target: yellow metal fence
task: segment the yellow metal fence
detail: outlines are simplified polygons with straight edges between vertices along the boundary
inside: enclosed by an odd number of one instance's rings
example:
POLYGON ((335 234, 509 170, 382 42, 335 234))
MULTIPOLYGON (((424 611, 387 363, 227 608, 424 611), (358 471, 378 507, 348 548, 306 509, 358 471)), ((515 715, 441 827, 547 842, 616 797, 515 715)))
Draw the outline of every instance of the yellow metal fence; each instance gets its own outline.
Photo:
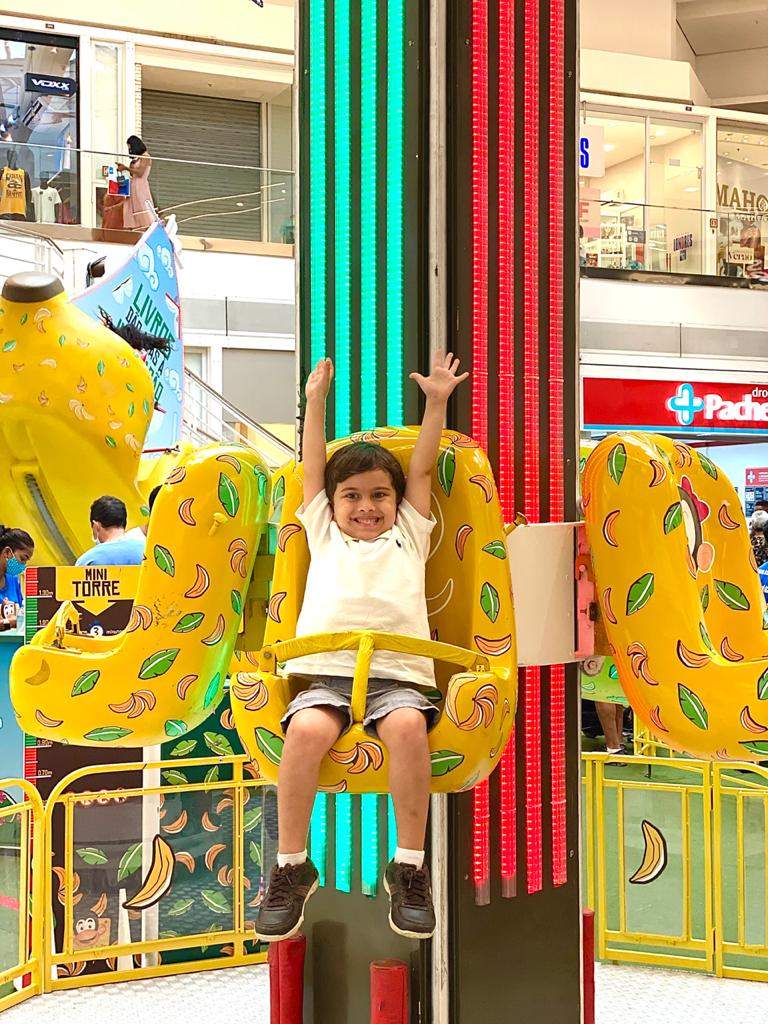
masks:
POLYGON ((584 754, 583 783, 584 862, 586 903, 595 910, 596 955, 603 960, 685 968, 728 977, 768 981, 768 770, 758 765, 731 762, 711 763, 688 759, 650 756, 614 757, 604 754, 584 754))
POLYGON ((141 762, 95 766, 74 772, 57 785, 44 805, 33 786, 21 780, 0 780, 0 790, 21 793, 21 799, 0 808, 0 993, 0 1011, 41 992, 264 962, 266 953, 255 937, 254 924, 265 872, 263 842, 265 783, 247 775, 247 758, 235 756, 213 758, 176 758, 170 762, 141 762), (201 776, 200 781, 184 781, 183 769, 201 776))

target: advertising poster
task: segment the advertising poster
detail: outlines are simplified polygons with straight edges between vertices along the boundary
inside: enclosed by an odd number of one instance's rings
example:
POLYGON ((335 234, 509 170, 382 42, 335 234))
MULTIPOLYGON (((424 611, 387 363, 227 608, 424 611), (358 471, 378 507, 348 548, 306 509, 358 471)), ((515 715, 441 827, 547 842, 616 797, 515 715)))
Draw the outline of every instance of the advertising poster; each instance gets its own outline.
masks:
MULTIPOLYGON (((140 798, 125 799, 117 793, 114 797, 100 797, 77 805, 73 816, 74 838, 73 949, 78 950, 117 942, 120 915, 119 890, 135 887, 141 870, 142 807, 140 798)), ((28 640, 55 616, 63 601, 71 600, 80 615, 80 630, 95 636, 112 636, 122 631, 127 625, 140 566, 108 567, 40 567, 26 570, 26 627, 28 640)), ((115 764, 142 760, 143 750, 85 747, 26 737, 24 777, 35 784, 44 800, 59 781, 78 768, 102 764, 115 764)), ((53 819, 53 901, 56 950, 62 949, 64 921, 63 893, 64 833, 63 813, 58 813, 53 819)), ((125 788, 142 785, 141 773, 88 776, 73 785, 72 791, 85 792, 103 787, 125 788)), ((59 967, 59 974, 93 974, 114 969, 113 963, 85 961, 59 967)), ((134 939, 139 937, 140 922, 128 922, 134 939)))
POLYGON ((173 345, 167 357, 158 351, 147 353, 146 363, 154 382, 155 411, 145 444, 145 450, 156 451, 172 448, 178 443, 182 418, 183 382, 183 348, 178 277, 174 245, 163 224, 158 222, 143 234, 125 262, 116 272, 102 279, 73 300, 76 306, 95 319, 100 319, 102 310, 109 315, 116 326, 130 323, 153 335, 168 338, 173 345))

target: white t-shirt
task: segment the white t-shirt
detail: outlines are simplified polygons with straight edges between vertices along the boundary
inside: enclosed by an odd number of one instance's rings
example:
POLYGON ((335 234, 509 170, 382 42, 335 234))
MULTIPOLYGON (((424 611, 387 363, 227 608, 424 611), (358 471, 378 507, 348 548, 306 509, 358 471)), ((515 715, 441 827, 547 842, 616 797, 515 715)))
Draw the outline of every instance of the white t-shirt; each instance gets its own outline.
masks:
POLYGON ((37 187, 31 190, 36 220, 41 223, 56 223, 56 208, 61 202, 60 193, 54 188, 49 186, 44 189, 37 187))
MULTIPOLYGON (((333 519, 327 494, 322 490, 298 516, 306 530, 311 557, 303 603, 296 630, 297 635, 355 630, 372 630, 430 639, 425 590, 425 566, 430 547, 430 535, 436 523, 434 517, 424 518, 404 499, 400 504, 393 528, 372 541, 358 541, 343 534, 333 519)), ((373 655, 370 677, 393 679, 424 687, 434 687, 434 663, 431 658, 377 650, 373 655)), ((357 651, 340 651, 302 657, 286 663, 285 672, 292 674, 353 677, 357 651)))

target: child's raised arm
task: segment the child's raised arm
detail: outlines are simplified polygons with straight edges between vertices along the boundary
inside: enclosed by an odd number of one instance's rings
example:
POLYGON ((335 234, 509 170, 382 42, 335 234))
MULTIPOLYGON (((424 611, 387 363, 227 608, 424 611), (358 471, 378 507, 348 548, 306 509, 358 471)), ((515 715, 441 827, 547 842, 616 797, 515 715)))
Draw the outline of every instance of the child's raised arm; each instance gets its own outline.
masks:
POLYGON ((306 405, 302 443, 303 485, 304 509, 325 488, 324 478, 326 462, 326 443, 325 424, 326 400, 334 372, 332 361, 328 359, 321 359, 309 376, 305 385, 306 405))
POLYGON ((420 431, 409 466, 405 496, 409 503, 425 518, 429 517, 431 498, 431 476, 437 457, 441 434, 444 424, 447 402, 454 389, 469 376, 468 372, 458 375, 460 361, 449 352, 446 357, 439 351, 435 356, 431 374, 427 377, 411 372, 410 377, 417 382, 426 397, 426 407, 420 431))

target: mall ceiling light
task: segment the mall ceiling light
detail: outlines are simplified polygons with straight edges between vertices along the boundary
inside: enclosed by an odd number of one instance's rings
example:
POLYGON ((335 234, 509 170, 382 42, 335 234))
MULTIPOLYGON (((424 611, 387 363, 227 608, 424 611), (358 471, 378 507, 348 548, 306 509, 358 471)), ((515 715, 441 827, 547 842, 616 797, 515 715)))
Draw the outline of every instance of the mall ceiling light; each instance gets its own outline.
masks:
POLYGON ((605 143, 604 146, 604 151, 607 152, 611 152, 616 149, 616 145, 612 143, 605 143))
POLYGON ((699 191, 699 190, 698 186, 688 186, 683 189, 683 191, 689 193, 693 193, 699 191))

